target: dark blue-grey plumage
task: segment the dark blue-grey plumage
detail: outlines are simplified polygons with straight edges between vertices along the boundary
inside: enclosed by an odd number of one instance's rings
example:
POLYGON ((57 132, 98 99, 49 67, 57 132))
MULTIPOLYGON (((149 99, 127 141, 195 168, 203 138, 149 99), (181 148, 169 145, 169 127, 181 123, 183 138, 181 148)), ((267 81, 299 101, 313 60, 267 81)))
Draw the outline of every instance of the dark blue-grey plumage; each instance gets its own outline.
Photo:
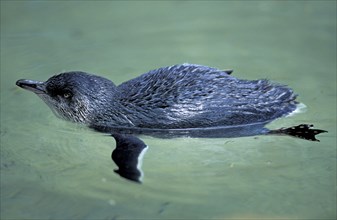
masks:
POLYGON ((198 128, 225 126, 238 126, 256 123, 265 123, 288 114, 296 109, 296 96, 291 89, 283 85, 272 83, 267 80, 246 80, 238 79, 230 75, 231 71, 226 71, 204 66, 192 64, 182 64, 153 70, 116 87, 109 79, 81 72, 67 72, 52 77, 45 82, 18 80, 17 84, 22 87, 34 91, 49 105, 56 115, 71 121, 84 123, 92 127, 117 127, 140 128, 173 129, 198 128))
POLYGON ((160 128, 189 128, 223 126, 241 125, 259 122, 267 122, 288 114, 295 110, 297 102, 295 101, 296 95, 294 95, 292 90, 285 86, 269 82, 268 80, 241 80, 231 76, 224 71, 213 68, 198 65, 188 64, 182 64, 153 70, 134 79, 126 82, 116 88, 122 94, 119 102, 129 111, 125 114, 136 127, 160 128))

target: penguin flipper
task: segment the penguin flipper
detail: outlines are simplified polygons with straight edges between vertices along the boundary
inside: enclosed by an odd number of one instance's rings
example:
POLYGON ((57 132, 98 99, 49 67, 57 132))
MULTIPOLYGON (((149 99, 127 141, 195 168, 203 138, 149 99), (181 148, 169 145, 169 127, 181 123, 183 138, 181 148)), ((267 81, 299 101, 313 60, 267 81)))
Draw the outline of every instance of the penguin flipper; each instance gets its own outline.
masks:
POLYGON ((141 169, 142 162, 142 158, 144 155, 148 147, 143 141, 136 137, 131 135, 113 134, 112 135, 116 141, 116 147, 113 151, 111 155, 112 159, 119 168, 113 171, 122 177, 135 182, 140 183, 142 182, 143 173, 141 169))

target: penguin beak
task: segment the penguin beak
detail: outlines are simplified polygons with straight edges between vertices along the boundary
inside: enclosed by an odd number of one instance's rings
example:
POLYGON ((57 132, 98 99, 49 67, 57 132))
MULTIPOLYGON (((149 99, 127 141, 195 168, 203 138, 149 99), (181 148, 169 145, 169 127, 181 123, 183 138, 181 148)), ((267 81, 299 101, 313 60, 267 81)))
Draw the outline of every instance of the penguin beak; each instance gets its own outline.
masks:
POLYGON ((45 94, 46 92, 44 82, 42 82, 31 80, 21 79, 16 82, 16 85, 24 89, 34 92, 36 94, 45 94))

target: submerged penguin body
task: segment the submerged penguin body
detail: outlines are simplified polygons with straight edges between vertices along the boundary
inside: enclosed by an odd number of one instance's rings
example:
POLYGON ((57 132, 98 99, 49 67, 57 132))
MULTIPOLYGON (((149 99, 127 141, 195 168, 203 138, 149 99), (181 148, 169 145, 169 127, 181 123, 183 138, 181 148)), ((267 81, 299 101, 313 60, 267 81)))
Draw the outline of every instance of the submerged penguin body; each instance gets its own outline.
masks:
POLYGON ((52 77, 45 82, 18 80, 17 85, 33 91, 45 101, 55 114, 67 120, 83 123, 91 127, 117 127, 153 129, 187 129, 232 126, 239 126, 257 123, 267 123, 277 118, 287 115, 296 109, 296 96, 290 88, 279 84, 272 83, 267 80, 241 80, 230 75, 231 72, 203 66, 190 64, 183 64, 153 70, 116 87, 110 80, 82 72, 67 72, 52 77))

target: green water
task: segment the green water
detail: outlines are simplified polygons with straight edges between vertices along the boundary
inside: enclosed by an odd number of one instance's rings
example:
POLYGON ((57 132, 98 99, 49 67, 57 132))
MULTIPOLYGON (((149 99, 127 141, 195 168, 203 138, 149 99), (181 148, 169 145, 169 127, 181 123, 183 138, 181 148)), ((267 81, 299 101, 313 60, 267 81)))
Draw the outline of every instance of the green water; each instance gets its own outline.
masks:
POLYGON ((336 1, 329 1, 178 1, 157 2, 115 1, 85 2, 77 1, 1 1, 1 219, 244 219, 336 219, 336 1), (105 76, 118 84, 154 68, 185 62, 195 63, 222 68, 233 68, 235 77, 250 79, 266 78, 291 86, 299 95, 298 100, 307 105, 307 112, 278 120, 267 126, 273 128, 309 123, 330 132, 319 136, 320 142, 311 142, 294 138, 265 136, 228 139, 199 139, 185 138, 165 140, 148 137, 141 138, 150 146, 143 160, 144 184, 137 184, 121 178, 113 172, 116 167, 109 157, 115 144, 112 138, 56 118, 44 103, 36 96, 15 86, 15 81, 22 78, 45 80, 52 75, 65 70, 83 70, 105 76))

